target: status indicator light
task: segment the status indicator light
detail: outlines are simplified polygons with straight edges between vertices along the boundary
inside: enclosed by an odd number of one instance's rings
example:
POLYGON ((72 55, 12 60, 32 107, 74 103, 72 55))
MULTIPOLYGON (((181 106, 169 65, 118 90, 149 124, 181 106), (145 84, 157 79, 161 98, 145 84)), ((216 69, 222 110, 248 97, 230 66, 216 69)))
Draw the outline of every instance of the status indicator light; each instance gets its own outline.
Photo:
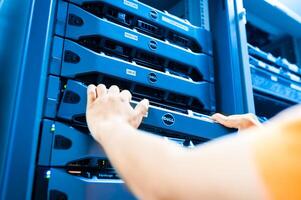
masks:
POLYGON ((46 173, 46 174, 45 178, 48 179, 50 179, 51 175, 51 171, 49 169, 46 173))
POLYGON ((51 132, 55 132, 55 124, 52 124, 51 128, 51 132))

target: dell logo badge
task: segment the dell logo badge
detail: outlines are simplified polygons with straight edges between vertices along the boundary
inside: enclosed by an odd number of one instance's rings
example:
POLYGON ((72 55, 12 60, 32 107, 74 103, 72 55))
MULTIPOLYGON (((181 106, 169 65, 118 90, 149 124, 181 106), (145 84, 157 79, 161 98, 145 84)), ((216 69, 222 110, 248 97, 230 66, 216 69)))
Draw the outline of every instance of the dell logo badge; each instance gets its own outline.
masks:
POLYGON ((157 81, 157 75, 154 73, 150 73, 148 77, 149 82, 152 83, 156 83, 157 81))
POLYGON ((167 126, 171 126, 175 123, 175 119, 173 115, 168 113, 166 115, 165 113, 162 117, 162 120, 165 125, 167 126))

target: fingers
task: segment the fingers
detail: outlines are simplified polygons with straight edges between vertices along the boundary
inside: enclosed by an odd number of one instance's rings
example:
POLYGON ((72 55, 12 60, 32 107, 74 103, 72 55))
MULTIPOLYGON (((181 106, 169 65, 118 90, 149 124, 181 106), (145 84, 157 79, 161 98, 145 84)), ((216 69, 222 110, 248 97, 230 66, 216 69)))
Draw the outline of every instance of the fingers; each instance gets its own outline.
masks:
POLYGON ((235 128, 241 130, 243 130, 249 128, 253 126, 257 126, 257 127, 261 126, 261 124, 258 120, 256 116, 253 114, 249 114, 235 115, 225 116, 221 114, 217 113, 218 114, 214 114, 211 118, 217 122, 229 128, 235 128))
POLYGON ((89 85, 87 91, 87 103, 88 105, 95 101, 95 100, 97 97, 96 90, 96 86, 94 85, 89 85))
POLYGON ((108 90, 104 84, 100 84, 96 87, 95 85, 89 85, 88 88, 87 92, 88 94, 88 102, 93 102, 96 98, 100 98, 105 96, 106 94, 117 95, 119 94, 122 100, 128 102, 130 102, 132 97, 131 93, 127 90, 123 90, 120 94, 120 90, 118 86, 115 85, 111 86, 108 90))
POLYGON ((130 102, 132 97, 131 93, 127 90, 123 90, 120 94, 121 99, 126 102, 130 102))
POLYGON ((228 117, 219 113, 215 114, 211 117, 214 121, 215 121, 229 128, 239 128, 239 124, 240 120, 235 116, 228 116, 228 117))
POLYGON ((220 120, 224 117, 225 117, 225 116, 219 113, 217 113, 213 115, 212 114, 211 119, 218 122, 220 120))
POLYGON ((118 95, 120 91, 119 87, 115 85, 114 85, 110 87, 108 91, 108 94, 114 95, 118 95))
POLYGON ((105 85, 101 84, 100 83, 97 87, 97 91, 96 89, 97 93, 97 98, 100 98, 107 94, 107 89, 105 85))

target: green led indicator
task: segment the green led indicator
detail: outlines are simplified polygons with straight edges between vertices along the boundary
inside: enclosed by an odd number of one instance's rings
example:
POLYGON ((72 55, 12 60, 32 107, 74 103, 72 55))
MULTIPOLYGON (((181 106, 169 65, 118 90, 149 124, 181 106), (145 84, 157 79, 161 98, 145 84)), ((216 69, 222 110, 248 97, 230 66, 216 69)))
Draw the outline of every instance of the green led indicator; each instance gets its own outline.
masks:
POLYGON ((68 88, 67 87, 66 83, 64 86, 64 89, 68 88))
POLYGON ((55 132, 55 124, 52 124, 51 128, 51 132, 55 132))
POLYGON ((51 171, 49 169, 46 173, 45 177, 46 179, 50 179, 51 175, 51 171))

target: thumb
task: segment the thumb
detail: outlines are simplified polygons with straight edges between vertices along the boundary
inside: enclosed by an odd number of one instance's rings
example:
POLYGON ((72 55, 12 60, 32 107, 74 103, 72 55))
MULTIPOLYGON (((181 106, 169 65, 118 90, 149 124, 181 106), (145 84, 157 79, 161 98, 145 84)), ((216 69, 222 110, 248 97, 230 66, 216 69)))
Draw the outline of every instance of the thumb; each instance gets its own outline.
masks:
POLYGON ((143 100, 137 104, 134 110, 134 115, 132 123, 133 126, 137 128, 139 127, 142 121, 143 117, 147 114, 149 106, 149 101, 146 99, 143 100))
POLYGON ((143 99, 145 100, 140 101, 136 106, 134 110, 135 112, 135 116, 137 117, 141 117, 142 119, 145 114, 146 116, 149 106, 149 101, 147 99, 143 99))
POLYGON ((95 101, 97 95, 96 94, 96 86, 94 85, 89 85, 87 89, 87 106, 88 106, 95 101))

